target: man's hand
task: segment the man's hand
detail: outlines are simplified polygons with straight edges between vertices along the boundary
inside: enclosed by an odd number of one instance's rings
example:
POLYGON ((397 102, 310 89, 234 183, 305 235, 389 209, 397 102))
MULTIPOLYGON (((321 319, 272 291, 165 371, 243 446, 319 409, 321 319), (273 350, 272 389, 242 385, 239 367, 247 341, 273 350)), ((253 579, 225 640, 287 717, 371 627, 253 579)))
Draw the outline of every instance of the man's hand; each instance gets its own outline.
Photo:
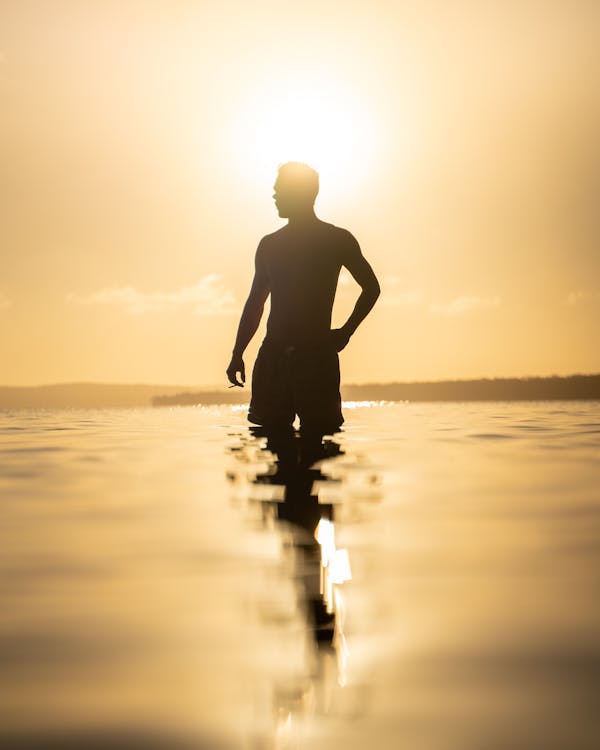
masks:
POLYGON ((233 354, 229 365, 226 372, 229 382, 237 386, 243 387, 245 380, 245 366, 241 355, 233 354), (238 372, 240 374, 241 382, 237 377, 238 372))
POLYGON ((344 328, 340 328, 338 329, 331 329, 331 335, 333 344, 337 352, 342 351, 349 342, 350 336, 344 328))

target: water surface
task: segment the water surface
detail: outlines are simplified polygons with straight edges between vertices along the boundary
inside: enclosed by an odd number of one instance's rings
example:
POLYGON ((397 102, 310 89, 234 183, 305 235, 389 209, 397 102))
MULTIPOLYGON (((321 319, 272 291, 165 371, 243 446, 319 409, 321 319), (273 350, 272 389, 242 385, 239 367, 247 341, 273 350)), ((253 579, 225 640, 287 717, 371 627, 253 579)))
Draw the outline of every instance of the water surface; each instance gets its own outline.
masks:
POLYGON ((247 431, 244 411, 232 407, 81 411, 20 411, 0 413, 0 590, 0 742, 5 747, 286 748, 360 748, 428 750, 528 748, 598 748, 596 709, 600 670, 598 582, 600 515, 600 403, 536 403, 349 405, 344 430, 318 446, 276 445, 247 431), (323 582, 320 553, 309 528, 318 517, 331 521, 343 574, 328 568, 332 613, 315 613, 323 582))

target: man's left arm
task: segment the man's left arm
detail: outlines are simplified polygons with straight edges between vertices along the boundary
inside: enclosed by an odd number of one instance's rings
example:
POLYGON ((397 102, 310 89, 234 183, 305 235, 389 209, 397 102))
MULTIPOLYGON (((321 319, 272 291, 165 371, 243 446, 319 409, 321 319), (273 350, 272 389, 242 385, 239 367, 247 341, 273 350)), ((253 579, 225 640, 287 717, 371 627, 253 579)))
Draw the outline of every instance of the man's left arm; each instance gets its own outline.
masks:
POLYGON ((233 385, 242 387, 245 382, 245 366, 243 360, 243 353, 259 326, 266 300, 270 292, 268 276, 263 255, 263 242, 261 241, 258 246, 255 258, 255 273, 250 292, 242 313, 239 324, 235 343, 230 363, 226 371, 229 382, 233 385), (241 379, 237 379, 239 374, 241 379))
POLYGON ((361 293, 357 300, 353 310, 345 324, 340 329, 334 329, 332 333, 337 351, 341 351, 347 344, 350 338, 371 310, 380 294, 380 286, 372 267, 363 255, 355 238, 348 232, 348 244, 343 257, 343 264, 347 269, 361 288, 361 293))

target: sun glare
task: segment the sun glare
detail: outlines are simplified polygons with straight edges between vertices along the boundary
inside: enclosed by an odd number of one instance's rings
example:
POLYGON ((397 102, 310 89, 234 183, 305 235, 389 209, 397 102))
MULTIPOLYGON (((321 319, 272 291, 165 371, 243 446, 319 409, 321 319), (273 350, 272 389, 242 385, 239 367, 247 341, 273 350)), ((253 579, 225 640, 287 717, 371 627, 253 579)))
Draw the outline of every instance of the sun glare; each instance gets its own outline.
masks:
POLYGON ((363 177, 373 164, 376 139, 375 130, 370 120, 368 101, 361 101, 358 92, 350 92, 330 83, 315 79, 288 80, 266 87, 247 98, 238 114, 233 136, 235 140, 239 163, 249 167, 254 176, 270 178, 278 165, 290 160, 306 162, 319 171, 321 178, 339 192, 343 192, 349 181, 363 177))

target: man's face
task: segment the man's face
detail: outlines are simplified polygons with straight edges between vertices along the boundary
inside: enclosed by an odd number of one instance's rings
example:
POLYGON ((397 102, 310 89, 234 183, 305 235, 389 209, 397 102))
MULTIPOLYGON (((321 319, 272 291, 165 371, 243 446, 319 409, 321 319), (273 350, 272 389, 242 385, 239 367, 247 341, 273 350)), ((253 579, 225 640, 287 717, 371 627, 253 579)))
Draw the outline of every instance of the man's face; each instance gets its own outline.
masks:
POLYGON ((313 205, 313 201, 312 197, 308 197, 305 192, 293 185, 285 182, 278 178, 275 183, 273 197, 278 213, 281 218, 288 218, 304 211, 309 207, 313 205))
POLYGON ((278 178, 275 183, 273 197, 278 214, 282 218, 289 218, 289 190, 286 191, 285 187, 278 178))

